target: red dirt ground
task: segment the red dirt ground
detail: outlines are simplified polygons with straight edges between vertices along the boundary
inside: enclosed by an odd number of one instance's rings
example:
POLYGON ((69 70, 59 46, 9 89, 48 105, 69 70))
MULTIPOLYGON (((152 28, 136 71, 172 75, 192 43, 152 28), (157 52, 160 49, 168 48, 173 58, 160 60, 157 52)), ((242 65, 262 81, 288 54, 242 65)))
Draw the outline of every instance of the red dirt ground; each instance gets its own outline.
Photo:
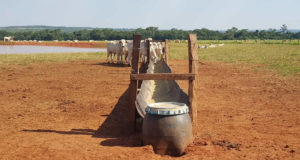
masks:
POLYGON ((88 48, 106 48, 106 42, 85 42, 81 41, 77 42, 44 42, 39 43, 39 42, 20 41, 15 41, 13 42, 0 42, 0 45, 30 45, 47 46, 56 46, 71 47, 88 48))
MULTIPOLYGON (((126 113, 130 68, 105 65, 104 61, 97 61, 81 61, 54 63, 31 64, 27 66, 12 66, 8 69, 0 69, 0 159, 171 159, 174 157, 155 155, 151 146, 141 146, 137 135, 128 135, 126 113)), ((300 159, 300 105, 299 98, 300 94, 299 81, 298 77, 281 77, 276 74, 257 72, 245 67, 213 62, 202 62, 199 67, 197 94, 198 102, 198 122, 199 126, 194 143, 187 148, 185 155, 175 159, 300 159)), ((185 72, 187 68, 187 61, 171 61, 170 66, 177 72, 185 72)), ((182 88, 186 88, 188 83, 179 81, 182 88)))

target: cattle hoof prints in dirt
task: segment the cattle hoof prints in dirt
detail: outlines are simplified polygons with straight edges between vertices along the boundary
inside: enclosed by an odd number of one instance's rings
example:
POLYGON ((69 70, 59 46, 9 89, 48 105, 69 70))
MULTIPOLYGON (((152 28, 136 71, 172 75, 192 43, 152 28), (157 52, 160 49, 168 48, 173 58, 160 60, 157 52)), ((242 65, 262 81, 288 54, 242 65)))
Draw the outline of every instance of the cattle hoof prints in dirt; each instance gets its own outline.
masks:
POLYGON ((242 150, 240 150, 241 144, 237 144, 233 143, 223 140, 221 141, 212 141, 212 144, 215 145, 216 145, 227 148, 229 150, 234 149, 240 151, 242 150))

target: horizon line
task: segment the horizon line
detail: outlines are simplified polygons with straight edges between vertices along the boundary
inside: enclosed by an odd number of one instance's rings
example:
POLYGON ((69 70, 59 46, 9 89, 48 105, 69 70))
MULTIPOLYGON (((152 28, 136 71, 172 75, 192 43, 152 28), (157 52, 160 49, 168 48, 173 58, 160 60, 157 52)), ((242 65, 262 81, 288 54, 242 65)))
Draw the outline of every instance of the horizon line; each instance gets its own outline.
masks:
MULTIPOLYGON (((248 30, 268 30, 273 29, 280 30, 280 28, 276 28, 260 29, 241 28, 240 28, 233 26, 231 28, 223 29, 210 29, 206 27, 202 27, 191 29, 174 28, 160 28, 156 26, 140 27, 132 28, 128 28, 108 27, 101 27, 81 26, 69 26, 49 25, 10 25, 8 26, 0 26, 0 28, 18 27, 26 27, 35 26, 52 27, 57 27, 74 28, 84 28, 101 29, 120 29, 135 30, 140 28, 145 29, 149 27, 157 27, 159 31, 160 30, 168 30, 175 29, 187 31, 191 30, 202 29, 206 29, 214 31, 225 31, 234 28, 234 27, 238 29, 239 30, 245 29, 248 30)), ((290 30, 300 30, 300 28, 298 29, 293 28, 291 29, 287 29, 290 30)))

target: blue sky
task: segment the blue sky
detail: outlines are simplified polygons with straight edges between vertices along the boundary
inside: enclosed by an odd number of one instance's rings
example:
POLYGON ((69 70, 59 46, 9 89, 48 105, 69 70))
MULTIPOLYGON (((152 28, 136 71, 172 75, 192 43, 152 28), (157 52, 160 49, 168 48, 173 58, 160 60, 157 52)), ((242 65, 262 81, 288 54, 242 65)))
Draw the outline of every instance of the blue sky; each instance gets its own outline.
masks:
POLYGON ((265 29, 274 28, 279 29, 282 24, 287 24, 289 29, 300 29, 300 0, 0 0, 0 26, 25 25, 40 25, 63 26, 88 27, 111 28, 135 28, 153 26, 159 27, 161 29, 169 29, 173 28, 184 29, 188 29, 205 28, 217 30, 222 30, 230 28, 234 26, 240 29, 265 29))

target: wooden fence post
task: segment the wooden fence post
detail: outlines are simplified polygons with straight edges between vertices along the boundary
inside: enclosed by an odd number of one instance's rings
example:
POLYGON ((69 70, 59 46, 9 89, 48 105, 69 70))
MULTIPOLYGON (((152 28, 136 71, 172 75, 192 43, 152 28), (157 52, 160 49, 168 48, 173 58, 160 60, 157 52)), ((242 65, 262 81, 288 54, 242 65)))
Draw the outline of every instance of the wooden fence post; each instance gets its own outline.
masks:
POLYGON ((169 46, 168 42, 169 43, 168 39, 165 39, 165 54, 164 52, 165 56, 165 58, 164 56, 166 64, 168 64, 168 51, 169 53, 168 44, 169 46))
POLYGON ((146 66, 147 64, 147 67, 150 62, 150 40, 146 40, 147 53, 147 57, 146 66))
MULTIPOLYGON (((198 56, 197 51, 198 53, 198 47, 197 38, 196 34, 189 34, 188 37, 188 42, 189 60, 189 73, 193 73, 193 74, 197 75, 198 69, 198 56)), ((188 93, 189 91, 190 112, 190 117, 191 115, 193 129, 194 135, 196 134, 197 126, 197 98, 195 93, 196 83, 196 77, 195 75, 195 80, 189 80, 189 88, 188 93)))
MULTIPOLYGON (((135 132, 136 124, 136 102, 135 104, 137 93, 138 81, 136 80, 130 80, 129 95, 129 119, 130 127, 129 129, 133 132, 135 132)), ((141 36, 142 38, 141 34, 135 34, 133 37, 133 44, 132 63, 132 69, 131 73, 134 74, 139 73, 138 63, 139 61, 139 55, 141 36)))

